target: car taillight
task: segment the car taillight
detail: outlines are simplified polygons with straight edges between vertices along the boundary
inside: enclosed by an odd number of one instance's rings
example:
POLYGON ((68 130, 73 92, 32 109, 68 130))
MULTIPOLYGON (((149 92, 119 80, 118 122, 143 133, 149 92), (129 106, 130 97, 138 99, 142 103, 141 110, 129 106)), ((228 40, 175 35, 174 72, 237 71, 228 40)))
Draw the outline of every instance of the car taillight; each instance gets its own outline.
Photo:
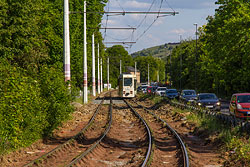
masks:
POLYGON ((130 94, 133 94, 133 91, 130 91, 130 94))
POLYGON ((123 91, 123 94, 125 94, 125 91, 123 91))

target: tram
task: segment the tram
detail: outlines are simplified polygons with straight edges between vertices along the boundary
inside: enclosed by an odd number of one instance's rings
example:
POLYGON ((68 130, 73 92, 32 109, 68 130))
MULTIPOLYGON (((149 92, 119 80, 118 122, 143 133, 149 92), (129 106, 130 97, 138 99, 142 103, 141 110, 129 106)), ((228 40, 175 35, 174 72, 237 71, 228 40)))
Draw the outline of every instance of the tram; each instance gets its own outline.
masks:
POLYGON ((131 98, 135 97, 136 91, 137 90, 136 85, 137 81, 135 75, 134 75, 130 73, 123 73, 122 75, 121 73, 118 79, 119 90, 118 91, 119 97, 126 98, 131 98))

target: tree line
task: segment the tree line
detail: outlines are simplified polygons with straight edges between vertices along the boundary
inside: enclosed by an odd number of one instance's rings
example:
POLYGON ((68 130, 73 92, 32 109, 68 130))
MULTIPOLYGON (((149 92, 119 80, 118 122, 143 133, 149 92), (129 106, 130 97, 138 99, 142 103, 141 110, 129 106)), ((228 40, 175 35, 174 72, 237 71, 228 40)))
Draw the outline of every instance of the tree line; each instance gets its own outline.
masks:
MULTIPOLYGON (((82 83, 83 73, 83 13, 70 14, 71 67, 72 78, 71 85, 71 92, 68 91, 68 85, 64 82, 63 65, 63 14, 64 2, 61 0, 38 0, 34 1, 28 0, 1 0, 0 3, 0 155, 7 151, 28 145, 40 138, 45 138, 52 135, 52 131, 68 118, 73 109, 70 103, 74 98, 82 83)), ((101 56, 104 56, 104 48, 101 34, 98 30, 103 15, 99 13, 91 13, 87 15, 87 23, 88 27, 87 32, 87 42, 91 44, 91 37, 94 32, 96 43, 100 43, 101 56)), ((107 0, 87 0, 87 11, 103 11, 107 0)), ((70 0, 70 11, 82 12, 83 8, 84 0, 70 0)), ((88 63, 90 68, 91 62, 91 45, 88 45, 88 63)), ((91 76, 91 70, 89 70, 87 75, 91 76)))
POLYGON ((173 50, 171 68, 169 62, 167 64, 168 73, 172 71, 172 77, 173 85, 178 88, 184 88, 195 89, 195 66, 196 68, 196 80, 197 90, 200 92, 214 92, 223 97, 231 97, 232 93, 243 92, 249 92, 250 78, 249 74, 250 68, 249 64, 250 56, 249 57, 250 49, 250 3, 246 0, 235 0, 231 1, 225 0, 219 0, 216 2, 220 7, 215 11, 215 15, 207 18, 208 22, 207 24, 199 28, 199 37, 197 45, 197 58, 196 55, 196 40, 188 40, 184 41, 177 47, 173 50))

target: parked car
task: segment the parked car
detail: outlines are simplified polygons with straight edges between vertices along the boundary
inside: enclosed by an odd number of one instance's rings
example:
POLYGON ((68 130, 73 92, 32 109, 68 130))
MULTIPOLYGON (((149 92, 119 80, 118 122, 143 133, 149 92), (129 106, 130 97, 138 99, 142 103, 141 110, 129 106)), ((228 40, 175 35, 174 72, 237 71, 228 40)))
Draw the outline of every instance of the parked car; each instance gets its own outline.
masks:
POLYGON ((152 86, 148 86, 147 89, 147 93, 151 94, 155 94, 154 93, 157 87, 152 86))
POLYGON ((197 99, 196 91, 194 90, 182 90, 180 94, 180 97, 179 97, 181 101, 185 102, 183 103, 192 102, 196 99, 197 99))
POLYGON ((138 86, 137 88, 137 92, 141 92, 142 90, 142 86, 138 86))
POLYGON ((155 94, 156 94, 156 89, 157 91, 158 86, 152 86, 152 93, 155 94))
POLYGON ((250 93, 236 93, 238 94, 233 94, 230 102, 229 108, 230 114, 236 117, 241 118, 250 118, 250 93))
POLYGON ((196 103, 198 106, 207 108, 213 110, 220 111, 221 104, 217 96, 213 93, 202 93, 198 94, 196 103))
POLYGON ((166 97, 170 99, 178 98, 178 94, 179 95, 176 89, 167 89, 166 92, 166 97))
POLYGON ((156 95, 162 96, 166 96, 166 92, 167 88, 165 87, 158 87, 156 90, 156 95))
POLYGON ((141 91, 144 93, 148 92, 147 91, 147 89, 148 85, 142 85, 141 87, 141 91))

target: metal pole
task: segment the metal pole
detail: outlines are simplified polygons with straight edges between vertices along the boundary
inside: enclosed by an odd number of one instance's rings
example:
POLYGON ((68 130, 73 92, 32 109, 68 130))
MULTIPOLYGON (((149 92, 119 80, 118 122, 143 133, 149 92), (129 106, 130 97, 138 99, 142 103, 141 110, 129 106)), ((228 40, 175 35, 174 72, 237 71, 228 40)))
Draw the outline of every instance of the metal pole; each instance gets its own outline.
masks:
MULTIPOLYGON (((136 80, 137 80, 137 74, 136 74, 137 73, 137 62, 135 62, 135 77, 136 77, 136 80)), ((137 81, 137 82, 139 82, 137 81)))
MULTIPOLYGON (((180 91, 182 88, 182 53, 180 56, 180 91)), ((180 35, 180 45, 182 40, 182 35, 180 35)))
POLYGON ((196 26, 196 34, 195 32, 196 38, 196 44, 195 57, 195 89, 197 92, 197 23, 193 24, 196 26))
POLYGON ((95 75, 95 46, 94 33, 92 36, 92 92, 93 96, 96 96, 96 90, 95 75))
POLYGON ((107 59, 107 88, 109 91, 109 56, 107 59))
POLYGON ((84 89, 83 94, 84 94, 83 98, 83 102, 85 105, 88 101, 88 92, 87 77, 87 42, 86 27, 86 1, 84 1, 84 81, 83 85, 84 89))
POLYGON ((172 87, 172 69, 171 66, 172 68, 171 61, 171 56, 172 52, 171 50, 170 57, 170 87, 172 87))
POLYGON ((159 71, 157 71, 157 81, 159 84, 159 71))
POLYGON ((122 60, 120 60, 120 74, 122 74, 122 60))
POLYGON ((97 65, 98 69, 98 94, 100 94, 100 66, 99 63, 100 65, 99 60, 100 60, 99 57, 100 53, 99 44, 98 42, 98 61, 97 65))
POLYGON ((101 92, 103 92, 103 85, 102 72, 102 57, 101 59, 101 63, 100 61, 101 66, 101 70, 100 74, 101 78, 101 92))
POLYGON ((149 63, 148 66, 148 85, 150 85, 149 74, 149 63))
POLYGON ((65 82, 69 81, 71 79, 70 62, 70 42, 69 25, 69 4, 68 0, 64 0, 64 68, 65 82))

